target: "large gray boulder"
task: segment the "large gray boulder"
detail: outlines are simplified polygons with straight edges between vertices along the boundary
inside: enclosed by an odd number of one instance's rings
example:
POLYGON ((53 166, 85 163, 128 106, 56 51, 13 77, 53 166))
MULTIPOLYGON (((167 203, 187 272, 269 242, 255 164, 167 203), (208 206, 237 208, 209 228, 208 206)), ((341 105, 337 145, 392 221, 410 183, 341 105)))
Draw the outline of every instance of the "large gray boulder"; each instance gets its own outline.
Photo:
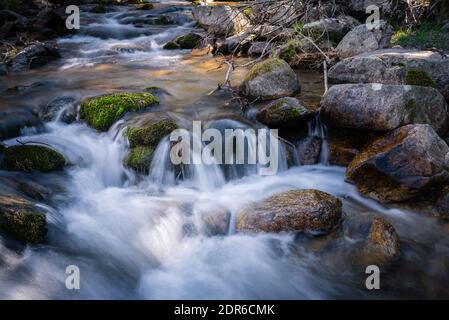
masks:
POLYGON ((449 102, 449 59, 439 53, 431 51, 412 50, 406 49, 394 48, 378 50, 362 54, 342 60, 329 70, 329 80, 333 83, 373 83, 396 84, 409 84, 431 86, 435 86, 449 102))
POLYGON ((258 98, 262 100, 266 100, 275 99, 295 94, 300 90, 300 86, 298 78, 296 74, 290 66, 284 60, 276 58, 270 58, 254 65, 250 70, 246 76, 240 87, 240 90, 243 95, 252 98, 258 98))
POLYGON ((367 84, 344 84, 332 86, 327 92, 321 102, 321 115, 325 122, 337 127, 381 131, 392 130, 404 125, 413 123, 430 124, 438 133, 443 134, 447 131, 448 122, 447 105, 442 95, 435 89, 430 87, 399 85, 367 84))
POLYGON ((348 32, 360 24, 357 20, 349 16, 342 15, 335 18, 329 18, 323 19, 305 24, 303 28, 303 33, 307 35, 308 34, 313 36, 313 38, 317 38, 321 36, 328 38, 333 41, 339 42, 348 32))
POLYGON ((342 211, 342 204, 340 200, 331 195, 321 191, 315 190, 293 190, 276 194, 258 203, 252 204, 241 210, 238 214, 236 227, 238 231, 263 232, 302 231, 316 233, 329 233, 338 223, 341 217, 342 211))
POLYGON ((382 20, 379 23, 379 28, 368 29, 367 24, 363 24, 356 27, 349 32, 345 36, 338 45, 336 49, 337 53, 340 58, 345 58, 358 55, 359 54, 385 48, 388 47, 393 31, 393 27, 388 23, 382 20))
POLYGON ((346 173, 347 180, 356 185, 361 193, 382 202, 391 202, 408 200, 426 191, 449 181, 449 146, 436 133, 431 126, 424 124, 407 125, 395 130, 387 135, 376 140, 367 146, 358 153, 348 166, 346 173))
POLYGON ((250 22, 246 16, 236 8, 225 5, 217 5, 215 6, 197 6, 193 7, 192 11, 194 19, 203 27, 209 31, 218 35, 223 35, 228 36, 238 34, 242 32, 250 26, 250 22))

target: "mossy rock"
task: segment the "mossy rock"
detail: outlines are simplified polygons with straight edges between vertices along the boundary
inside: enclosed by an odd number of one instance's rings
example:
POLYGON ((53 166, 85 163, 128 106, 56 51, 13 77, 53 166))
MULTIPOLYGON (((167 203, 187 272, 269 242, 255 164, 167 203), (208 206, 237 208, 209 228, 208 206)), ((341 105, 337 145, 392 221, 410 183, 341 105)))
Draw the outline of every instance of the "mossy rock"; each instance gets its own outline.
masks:
POLYGON ((169 119, 163 119, 156 122, 141 128, 129 128, 127 132, 127 136, 129 141, 132 148, 138 146, 147 146, 155 148, 162 139, 173 131, 179 128, 177 124, 173 120, 169 119))
POLYGON ((277 58, 270 58, 256 64, 252 67, 248 73, 245 78, 246 81, 252 80, 258 76, 272 71, 279 67, 284 66, 282 65, 286 62, 284 60, 277 58))
POLYGON ((313 117, 315 113, 309 110, 300 103, 296 98, 290 97, 285 97, 274 101, 266 107, 262 108, 256 115, 257 120, 265 124, 270 127, 282 129, 292 128, 296 128, 305 123, 313 117))
POLYGON ((150 106, 158 103, 157 97, 149 93, 116 93, 87 99, 85 99, 81 104, 80 114, 81 118, 85 119, 90 126, 100 131, 106 131, 119 119, 127 112, 142 110, 150 106))
POLYGON ((162 15, 160 16, 156 19, 154 23, 158 25, 167 25, 172 24, 172 22, 169 17, 165 15, 162 15))
POLYGON ((193 49, 199 45, 202 39, 203 38, 199 35, 194 33, 190 33, 176 38, 175 43, 178 44, 181 49, 193 49))
POLYGON ((154 150, 152 147, 144 146, 137 146, 133 148, 132 147, 127 157, 126 157, 124 161, 124 165, 138 172, 144 173, 148 173, 149 169, 152 159, 154 150))
POLYGON ((33 208, 32 203, 24 199, 8 196, 0 196, 0 230, 12 238, 25 244, 35 244, 44 242, 47 235, 47 224, 45 214, 42 213, 33 208))
POLYGON ((405 81, 406 84, 409 85, 424 86, 436 88, 436 82, 430 77, 426 71, 419 69, 408 69, 406 74, 405 81))
POLYGON ((145 3, 139 7, 139 10, 150 10, 154 9, 154 5, 151 3, 145 3))
POLYGON ((63 155, 56 151, 47 147, 35 145, 19 145, 6 148, 4 152, 4 162, 8 170, 19 171, 36 171, 49 172, 63 169, 65 165, 66 161, 63 155))
POLYGON ((171 41, 167 43, 163 46, 163 49, 168 50, 175 50, 180 49, 180 46, 174 42, 172 41, 171 41))

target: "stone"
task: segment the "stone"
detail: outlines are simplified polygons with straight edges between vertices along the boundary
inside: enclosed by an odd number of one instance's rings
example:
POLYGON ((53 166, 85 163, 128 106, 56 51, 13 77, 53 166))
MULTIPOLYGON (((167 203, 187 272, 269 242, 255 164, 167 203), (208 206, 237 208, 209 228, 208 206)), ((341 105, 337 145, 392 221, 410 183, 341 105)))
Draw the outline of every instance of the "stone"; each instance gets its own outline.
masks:
POLYGON ((276 194, 261 201, 249 205, 238 213, 236 227, 239 232, 245 231, 250 232, 271 232, 294 231, 309 232, 315 234, 329 233, 333 229, 334 229, 340 220, 342 212, 342 204, 339 199, 327 193, 316 190, 293 190, 276 194))
POLYGON ((338 42, 351 30, 360 24, 357 20, 349 16, 341 15, 335 18, 327 18, 305 24, 303 27, 302 32, 307 35, 311 35, 315 39, 323 37, 338 42))
POLYGON ((410 124, 397 129, 386 135, 375 140, 360 151, 349 164, 346 171, 346 177, 349 182, 355 184, 362 194, 382 202, 396 202, 411 199, 433 188, 446 183, 449 179, 449 147, 437 134, 430 125, 423 124, 410 124))
POLYGON ((48 172, 61 170, 64 168, 66 161, 63 155, 56 151, 45 146, 37 145, 16 145, 8 147, 4 151, 4 163, 8 170, 17 171, 23 171, 27 172, 32 171, 37 171, 48 172))
POLYGON ((291 97, 284 97, 286 98, 281 98, 274 101, 267 106, 258 111, 256 115, 257 120, 271 128, 277 128, 281 129, 294 128, 304 124, 315 116, 314 112, 309 110, 301 104, 298 99, 291 97))
POLYGON ((75 97, 65 96, 56 98, 50 101, 44 106, 39 109, 38 114, 40 119, 47 122, 57 120, 69 124, 75 121, 77 116, 77 111, 78 101, 75 97))
POLYGON ((225 5, 217 5, 215 6, 195 6, 192 10, 193 16, 197 23, 208 30, 208 31, 218 35, 229 36, 241 33, 250 26, 250 22, 246 16, 236 8, 225 5))

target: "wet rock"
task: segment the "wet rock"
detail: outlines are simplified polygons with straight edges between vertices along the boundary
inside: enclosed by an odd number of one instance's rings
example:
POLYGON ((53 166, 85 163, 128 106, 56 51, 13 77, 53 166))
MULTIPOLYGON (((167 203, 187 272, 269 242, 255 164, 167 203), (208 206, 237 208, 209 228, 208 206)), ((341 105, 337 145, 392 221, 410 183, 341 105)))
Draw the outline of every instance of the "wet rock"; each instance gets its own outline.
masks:
POLYGON ((228 36, 240 33, 249 27, 250 23, 247 17, 236 8, 224 5, 219 5, 215 6, 197 6, 193 7, 192 11, 194 19, 203 27, 207 29, 210 32, 220 35, 228 36))
POLYGON ((32 45, 28 46, 18 53, 15 57, 8 61, 6 63, 9 73, 14 72, 19 72, 40 67, 46 64, 59 58, 60 56, 57 49, 53 46, 46 44, 41 43, 37 43, 32 45))
POLYGON ((320 159, 321 150, 322 146, 322 142, 320 138, 311 136, 309 136, 300 140, 297 148, 299 161, 301 165, 312 165, 318 163, 320 159))
POLYGON ((294 128, 302 125, 314 117, 315 113, 302 105, 298 99, 291 97, 285 97, 274 101, 267 106, 258 111, 256 115, 257 120, 267 125, 268 127, 281 129, 294 128))
POLYGON ((371 30, 368 29, 367 24, 363 24, 356 27, 349 32, 345 36, 338 45, 336 49, 337 53, 340 58, 345 58, 358 55, 359 54, 385 48, 388 47, 393 31, 393 27, 382 19, 379 23, 379 28, 375 28, 371 30))
POLYGON ((392 49, 386 49, 365 53, 342 60, 329 70, 329 80, 333 83, 372 83, 395 84, 403 84, 431 86, 435 86, 443 95, 448 102, 449 100, 449 60, 442 55, 436 52, 394 48, 392 49), (430 83, 429 78, 432 80, 430 83))
POLYGON ((435 207, 437 211, 440 218, 444 220, 449 221, 449 186, 445 186, 439 193, 438 197, 435 204, 435 207))
POLYGON ((41 125, 40 121, 32 111, 24 108, 15 108, 13 109, 7 109, 3 111, 0 111, 0 139, 3 140, 15 137, 21 135, 21 129, 28 127, 37 127, 41 125))
MULTIPOLYGON (((44 186, 28 179, 19 178, 19 177, 0 176, 0 186, 6 186, 13 190, 17 190, 23 194, 35 200, 41 201, 47 199, 51 193, 51 190, 44 186)), ((0 152, 1 155, 1 149, 0 152)))
POLYGON ((82 101, 80 111, 81 118, 85 119, 90 126, 100 131, 106 131, 119 119, 127 112, 142 110, 158 103, 158 101, 155 96, 149 93, 132 93, 120 92, 86 99, 82 101))
POLYGON ((58 120, 63 122, 69 124, 75 121, 77 116, 77 112, 78 100, 73 97, 68 96, 66 97, 59 97, 52 100, 46 105, 39 109, 39 118, 46 122, 51 121, 58 120))
POLYGON ((382 202, 391 202, 408 200, 433 187, 443 184, 449 180, 449 147, 436 133, 431 126, 422 124, 404 126, 374 141, 359 152, 347 167, 346 176, 349 182, 354 183, 362 194, 382 202))
POLYGON ((446 132, 448 124, 447 105, 442 95, 435 89, 430 87, 395 85, 369 84, 344 84, 332 86, 327 92, 321 102, 321 116, 325 122, 337 127, 383 131, 394 129, 407 124, 415 123, 430 124, 438 133, 442 134, 446 132))
POLYGON ((132 169, 137 172, 147 174, 149 170, 153 155, 154 151, 154 148, 145 146, 138 146, 131 148, 131 149, 128 155, 124 160, 124 165, 132 169))
POLYGON ((0 195, 0 231, 14 239, 25 244, 35 244, 44 242, 47 234, 47 224, 45 215, 39 208, 35 206, 29 201, 25 199, 8 195, 0 195))
POLYGON ((175 121, 171 119, 165 118, 167 119, 161 119, 148 124, 142 127, 133 128, 129 128, 127 132, 127 136, 131 147, 139 146, 147 146, 155 148, 164 137, 171 134, 171 132, 179 128, 175 121))
POLYGON ((396 231, 391 223, 380 217, 377 217, 373 219, 368 238, 368 245, 375 248, 384 255, 386 259, 390 259, 399 253, 400 249, 400 242, 399 237, 396 231))
POLYGON ((38 171, 47 172, 61 170, 64 168, 66 161, 63 155, 56 151, 47 147, 38 145, 17 145, 6 148, 4 152, 4 163, 8 170, 17 171, 38 171))
POLYGON ((66 27, 66 21, 52 9, 47 9, 45 10, 40 10, 36 17, 35 16, 34 22, 31 28, 31 32, 36 33, 35 37, 38 39, 50 39, 59 36, 67 35, 73 32, 66 27))
POLYGON ((229 230, 231 215, 228 211, 224 210, 219 210, 219 211, 207 213, 202 215, 201 219, 204 224, 206 231, 206 233, 213 236, 218 235, 228 235, 229 230))
POLYGON ((248 206, 238 213, 236 226, 238 231, 265 232, 300 231, 315 233, 329 233, 338 223, 341 217, 342 211, 342 205, 340 200, 331 195, 321 191, 315 190, 294 190, 274 195, 266 199, 248 206))
POLYGON ((342 15, 335 18, 329 18, 323 19, 305 24, 302 31, 311 35, 315 38, 325 34, 325 37, 333 41, 339 42, 348 32, 360 24, 357 20, 349 16, 342 15))
POLYGON ((204 38, 200 35, 195 33, 188 33, 190 34, 183 35, 176 38, 176 39, 165 44, 163 48, 167 50, 182 49, 192 49, 196 48, 200 44, 203 39, 204 38))
POLYGON ((145 50, 144 47, 136 44, 121 44, 117 45, 114 45, 111 49, 118 52, 123 53, 130 53, 141 52, 145 50))
POLYGON ((289 65, 283 60, 276 58, 270 58, 254 65, 249 71, 240 87, 240 92, 245 96, 252 98, 258 98, 264 100, 276 99, 287 96, 291 96, 300 91, 300 87, 298 77, 289 65))

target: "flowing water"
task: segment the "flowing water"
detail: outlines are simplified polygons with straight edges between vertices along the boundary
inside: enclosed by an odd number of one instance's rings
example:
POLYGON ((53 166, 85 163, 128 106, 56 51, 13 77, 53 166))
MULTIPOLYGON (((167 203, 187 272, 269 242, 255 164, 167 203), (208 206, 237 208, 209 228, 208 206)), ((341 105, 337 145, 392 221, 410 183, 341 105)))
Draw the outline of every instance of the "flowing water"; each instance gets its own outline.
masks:
MULTIPOLYGON (((287 167, 287 146, 283 146, 279 174, 261 177, 253 166, 196 165, 184 168, 181 180, 168 159, 170 144, 167 138, 161 141, 155 153, 149 176, 138 176, 121 164, 129 148, 123 133, 127 123, 167 112, 186 124, 194 119, 204 121, 206 126, 218 129, 256 127, 261 126, 244 118, 237 107, 222 102, 230 96, 225 92, 209 94, 224 77, 226 69, 220 67, 220 60, 209 56, 193 55, 183 50, 167 51, 160 49, 165 42, 194 29, 186 4, 179 1, 161 1, 156 12, 174 12, 178 20, 175 26, 158 26, 145 23, 148 13, 121 7, 108 14, 82 13, 83 24, 80 34, 57 40, 64 56, 61 60, 35 71, 2 79, 0 91, 18 85, 40 84, 20 93, 3 93, 0 109, 32 108, 60 96, 82 97, 122 90, 137 91, 149 86, 157 86, 167 90, 161 104, 147 113, 130 115, 117 123, 106 133, 98 133, 80 121, 68 125, 58 121, 23 130, 20 140, 46 143, 62 152, 70 164, 63 173, 16 173, 0 171, 0 177, 16 177, 38 182, 53 190, 50 200, 40 206, 46 209, 49 226, 49 239, 45 245, 19 248, 0 236, 0 298, 17 299, 107 299, 256 299, 448 297, 449 238, 447 228, 434 218, 384 206, 360 196, 356 189, 344 181, 344 168, 326 165, 327 159, 325 151, 320 165, 287 167), (383 270, 381 291, 371 292, 365 289, 365 267, 351 261, 352 248, 361 240, 349 233, 323 237, 290 234, 237 234, 233 226, 236 214, 241 207, 275 193, 300 188, 315 188, 340 197, 344 203, 345 227, 356 229, 360 219, 374 213, 388 218, 395 226, 402 240, 401 260, 383 270), (226 235, 211 236, 203 219, 205 214, 231 213, 231 223, 226 235), (78 266, 81 273, 81 290, 66 290, 66 267, 70 265, 78 266)), ((302 77, 304 98, 316 102, 322 89, 319 75, 305 71, 302 77)), ((318 121, 310 124, 309 133, 326 140, 326 129, 318 121)), ((239 70, 232 78, 236 85, 245 70, 239 70)), ((9 146, 17 143, 16 138, 5 141, 9 146)))

